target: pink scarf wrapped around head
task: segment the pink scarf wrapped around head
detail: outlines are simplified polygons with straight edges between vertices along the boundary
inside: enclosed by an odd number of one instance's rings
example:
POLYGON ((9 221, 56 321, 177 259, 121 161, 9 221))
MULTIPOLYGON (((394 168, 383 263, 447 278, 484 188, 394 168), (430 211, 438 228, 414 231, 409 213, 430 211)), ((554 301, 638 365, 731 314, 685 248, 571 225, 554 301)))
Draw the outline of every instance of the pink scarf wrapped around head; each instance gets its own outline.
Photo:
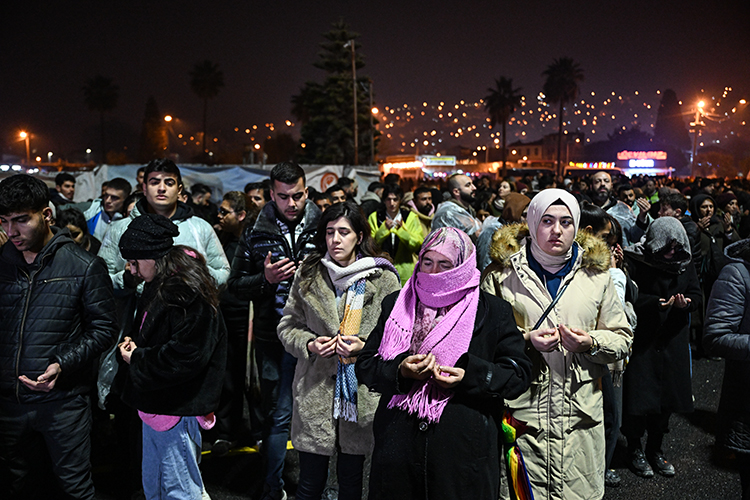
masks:
MULTIPOLYGON (((433 232, 423 244, 416 270, 420 269, 422 258, 427 251, 435 251, 450 259, 455 268, 436 274, 428 274, 418 271, 409 279, 399 295, 390 316, 385 324, 383 337, 378 353, 382 359, 391 360, 410 349, 419 302, 423 305, 424 312, 435 317, 437 309, 452 306, 426 336, 419 346, 418 354, 434 353, 439 365, 454 366, 460 356, 467 352, 471 340, 478 306, 480 274, 476 266, 476 254, 474 246, 466 234, 454 228, 444 227, 433 232)), ((389 403, 389 408, 398 408, 432 422, 438 421, 453 392, 436 384, 432 377, 423 382, 415 381, 410 392, 404 395, 394 395, 389 403)))

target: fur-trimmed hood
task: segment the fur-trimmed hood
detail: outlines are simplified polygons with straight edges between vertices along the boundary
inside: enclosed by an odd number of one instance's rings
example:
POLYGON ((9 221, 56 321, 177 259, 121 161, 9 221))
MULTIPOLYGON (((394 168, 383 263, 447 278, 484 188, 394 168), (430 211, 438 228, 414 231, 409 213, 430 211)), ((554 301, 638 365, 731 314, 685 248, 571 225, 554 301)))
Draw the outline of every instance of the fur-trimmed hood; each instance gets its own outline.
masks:
MULTIPOLYGON (((493 236, 490 248, 490 258, 502 269, 510 267, 510 257, 520 250, 524 239, 529 237, 528 225, 519 223, 504 226, 497 230, 493 236)), ((606 273, 610 266, 611 256, 609 249, 604 242, 585 231, 578 231, 575 240, 583 251, 581 258, 581 268, 591 269, 606 273)))

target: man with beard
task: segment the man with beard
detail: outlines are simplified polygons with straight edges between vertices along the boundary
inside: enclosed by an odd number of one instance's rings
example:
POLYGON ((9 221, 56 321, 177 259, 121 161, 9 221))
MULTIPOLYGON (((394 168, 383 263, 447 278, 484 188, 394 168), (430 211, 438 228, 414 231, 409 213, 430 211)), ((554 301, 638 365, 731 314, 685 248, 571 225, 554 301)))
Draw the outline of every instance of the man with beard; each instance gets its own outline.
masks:
POLYGON ((287 498, 282 477, 292 412, 292 389, 297 359, 284 350, 276 332, 297 268, 301 262, 315 247, 313 240, 321 213, 313 202, 309 201, 304 170, 294 162, 282 162, 271 170, 270 202, 264 206, 253 226, 244 230, 235 254, 229 279, 229 291, 239 299, 253 301, 254 315, 252 325, 256 360, 259 372, 262 407, 264 422, 262 452, 265 466, 265 482, 262 500, 283 500, 287 498))
POLYGON ((413 192, 413 199, 406 204, 408 208, 415 212, 421 225, 424 238, 431 232, 431 226, 435 209, 432 200, 432 194, 431 189, 425 186, 420 186, 413 192))
POLYGON ((454 227, 465 232, 475 244, 481 230, 481 224, 476 218, 472 204, 475 199, 476 188, 471 179, 463 174, 454 174, 448 178, 448 188, 451 198, 439 206, 434 215, 431 228, 433 230, 443 227, 454 227))
POLYGON ((593 202, 615 218, 620 224, 622 228, 623 242, 624 246, 629 246, 638 242, 643 236, 651 221, 648 211, 651 207, 650 202, 643 198, 636 199, 636 203, 640 210, 637 216, 628 205, 612 196, 612 181, 610 175, 605 171, 598 171, 592 175, 590 196, 593 202))

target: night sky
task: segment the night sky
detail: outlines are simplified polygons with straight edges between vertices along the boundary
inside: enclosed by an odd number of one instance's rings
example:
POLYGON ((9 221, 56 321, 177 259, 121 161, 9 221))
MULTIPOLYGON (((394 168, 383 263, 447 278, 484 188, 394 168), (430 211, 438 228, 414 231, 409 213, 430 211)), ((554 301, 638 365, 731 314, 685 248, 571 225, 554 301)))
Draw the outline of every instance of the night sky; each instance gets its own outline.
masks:
POLYGON ((86 108, 81 90, 87 79, 100 74, 114 79, 120 90, 119 104, 110 117, 137 138, 148 96, 154 95, 162 114, 171 114, 198 131, 203 104, 190 90, 188 72, 196 62, 207 59, 219 64, 225 76, 225 87, 209 104, 209 130, 275 123, 278 127, 292 117, 290 99, 307 80, 322 81, 322 72, 313 66, 323 34, 337 19, 344 19, 357 34, 366 65, 358 74, 372 77, 379 107, 480 99, 497 76, 510 76, 529 98, 541 91, 544 70, 556 57, 573 57, 585 71, 581 92, 650 92, 673 87, 680 99, 691 102, 703 88, 711 95, 720 95, 725 86, 732 87, 735 98, 750 98, 750 2, 601 1, 569 2, 523 1, 346 2, 342 1, 208 2, 186 1, 118 2, 101 1, 7 2, 0 9, 3 31, 0 37, 0 145, 3 153, 23 154, 23 145, 16 139, 19 129, 33 132, 32 148, 69 155, 76 150, 98 146, 98 115, 86 108))

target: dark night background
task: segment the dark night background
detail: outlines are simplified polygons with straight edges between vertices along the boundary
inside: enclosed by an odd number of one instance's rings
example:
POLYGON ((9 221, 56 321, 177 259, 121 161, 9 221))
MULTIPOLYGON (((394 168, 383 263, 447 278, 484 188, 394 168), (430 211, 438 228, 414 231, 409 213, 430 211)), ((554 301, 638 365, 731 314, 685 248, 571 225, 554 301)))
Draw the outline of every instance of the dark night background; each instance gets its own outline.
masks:
POLYGON ((441 101, 479 100, 497 76, 510 76, 529 98, 537 95, 543 84, 542 72, 556 58, 568 56, 580 63, 585 76, 580 92, 650 92, 673 87, 680 99, 692 101, 703 88, 708 95, 720 95, 725 86, 732 87, 735 98, 750 97, 750 2, 733 0, 724 2, 631 1, 627 2, 461 1, 410 2, 280 1, 273 2, 101 1, 7 2, 0 9, 3 31, 0 37, 0 145, 2 152, 23 155, 23 143, 17 140, 18 130, 30 130, 38 155, 50 150, 63 155, 98 145, 98 114, 86 108, 81 90, 86 80, 97 75, 109 76, 119 88, 118 106, 108 117, 121 132, 115 136, 138 138, 147 98, 153 94, 162 114, 170 113, 196 131, 200 126, 202 103, 190 90, 188 73, 196 62, 208 59, 220 65, 226 85, 209 104, 209 129, 244 127, 271 122, 279 126, 292 117, 290 99, 307 80, 320 80, 323 72, 313 67, 322 37, 334 21, 342 19, 360 36, 361 52, 366 64, 359 74, 372 77, 378 107, 441 101))

